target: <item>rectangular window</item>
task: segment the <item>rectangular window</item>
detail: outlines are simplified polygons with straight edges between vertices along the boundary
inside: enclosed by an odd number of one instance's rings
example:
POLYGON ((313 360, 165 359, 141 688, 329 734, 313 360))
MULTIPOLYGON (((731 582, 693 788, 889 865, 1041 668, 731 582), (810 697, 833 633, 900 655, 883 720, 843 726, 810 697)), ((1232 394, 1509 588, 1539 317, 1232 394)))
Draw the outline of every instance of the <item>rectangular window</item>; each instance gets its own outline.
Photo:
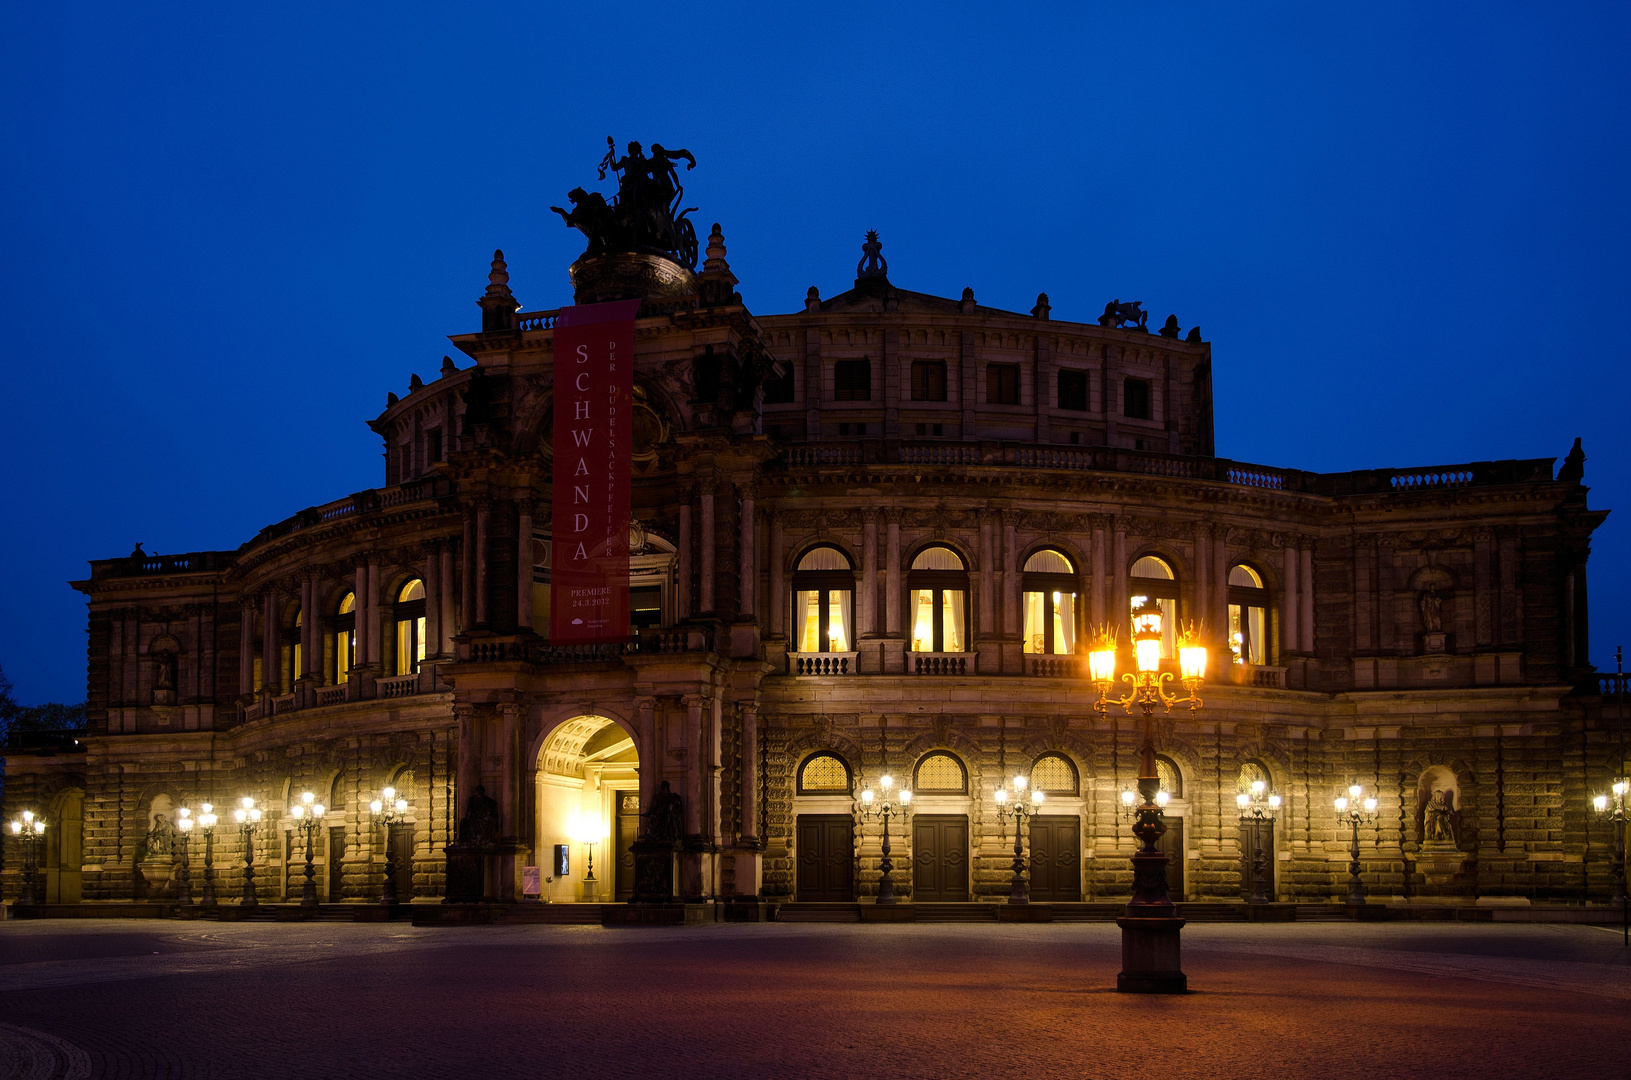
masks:
POLYGON ((629 589, 629 601, 631 628, 637 634, 640 629, 660 626, 662 618, 662 596, 660 587, 641 587, 629 589))
POLYGON ((1124 380, 1123 411, 1124 417, 1147 420, 1151 418, 1150 407, 1150 385, 1147 380, 1129 377, 1124 380))
POLYGON ((837 361, 835 365, 835 401, 869 401, 871 384, 870 360, 865 358, 859 360, 837 361))
POLYGON ((1058 374, 1058 407, 1065 410, 1088 411, 1088 377, 1086 371, 1060 370, 1058 374))
POLYGON ((987 366, 987 391, 986 400, 988 404, 1013 405, 1020 405, 1020 373, 1018 365, 993 363, 987 366))
POLYGON ((773 376, 764 382, 764 404, 783 404, 795 402, 795 393, 793 363, 785 360, 780 362, 785 373, 780 376, 773 376))
POLYGON ((940 436, 944 435, 944 424, 937 424, 918 423, 916 426, 916 434, 923 436, 929 435, 940 436))
POLYGON ((946 378, 946 365, 944 361, 913 361, 912 366, 912 378, 911 399, 921 401, 947 401, 946 378))
POLYGON ((841 422, 838 426, 838 431, 840 436, 866 436, 868 424, 862 422, 841 422))
POLYGON ((426 457, 427 464, 433 464, 443 460, 442 451, 442 434, 439 428, 428 431, 425 436, 427 453, 426 457))

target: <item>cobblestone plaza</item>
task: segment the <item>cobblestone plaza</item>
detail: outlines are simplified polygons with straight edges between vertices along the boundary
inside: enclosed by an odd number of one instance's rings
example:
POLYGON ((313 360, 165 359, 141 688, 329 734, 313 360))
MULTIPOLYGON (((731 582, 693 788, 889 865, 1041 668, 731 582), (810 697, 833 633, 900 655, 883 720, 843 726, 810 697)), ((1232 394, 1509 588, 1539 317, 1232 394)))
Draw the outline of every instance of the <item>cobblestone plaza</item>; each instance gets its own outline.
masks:
POLYGON ((0 926, 0 1075, 195 1077, 711 1076, 772 1077, 1108 1077, 1156 1074, 1192 1078, 1256 1076, 1624 1076, 1626 1019, 1631 1015, 1631 963, 1617 933, 1591 926, 1426 924, 1192 925, 1184 934, 1193 994, 1159 999, 1113 993, 1119 946, 1114 925, 895 926, 742 924, 632 931, 581 927, 412 928, 401 924, 233 924, 77 920, 13 922, 0 926))

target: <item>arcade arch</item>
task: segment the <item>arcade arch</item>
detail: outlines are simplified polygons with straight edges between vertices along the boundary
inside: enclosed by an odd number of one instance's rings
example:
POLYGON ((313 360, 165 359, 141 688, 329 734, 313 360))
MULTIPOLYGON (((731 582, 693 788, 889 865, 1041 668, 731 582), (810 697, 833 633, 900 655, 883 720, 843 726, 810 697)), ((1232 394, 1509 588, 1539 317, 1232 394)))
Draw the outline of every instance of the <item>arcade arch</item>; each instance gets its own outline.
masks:
POLYGON ((541 876, 556 878, 543 884, 549 899, 587 902, 626 901, 634 894, 632 842, 639 833, 640 794, 638 753, 633 737, 613 719, 593 714, 576 716, 559 724, 542 743, 537 761, 536 788, 538 858, 541 876), (563 881, 552 858, 556 844, 568 846, 568 872, 563 881), (591 844, 594 878, 590 882, 591 844))

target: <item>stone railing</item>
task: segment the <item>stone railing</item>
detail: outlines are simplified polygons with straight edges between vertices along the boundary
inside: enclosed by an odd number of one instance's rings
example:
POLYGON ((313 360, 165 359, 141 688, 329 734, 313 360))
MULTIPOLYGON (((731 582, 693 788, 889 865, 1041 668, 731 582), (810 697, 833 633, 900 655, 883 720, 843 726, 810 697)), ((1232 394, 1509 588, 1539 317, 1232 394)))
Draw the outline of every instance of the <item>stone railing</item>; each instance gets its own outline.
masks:
POLYGON ((848 675, 856 672, 856 659, 858 654, 854 652, 826 652, 824 653, 789 653, 788 658, 790 673, 801 676, 833 676, 848 675))
POLYGON ((916 675, 959 676, 974 673, 976 653, 907 653, 909 670, 916 675))
POLYGON ((288 694, 275 696, 270 699, 270 715, 278 715, 293 711, 297 708, 297 694, 292 693, 288 694))
POLYGON ((399 676, 378 679, 375 683, 377 697, 382 698, 397 698, 411 696, 417 693, 418 674, 408 674, 399 676))
POLYGON ((1073 655, 1042 655, 1030 654, 1025 657, 1029 674, 1034 676, 1075 678, 1083 675, 1085 670, 1081 658, 1073 655))
POLYGON ((257 720, 268 714, 264 702, 260 700, 255 700, 245 705, 242 710, 244 723, 257 720))
POLYGON ((982 454, 978 445, 964 445, 952 443, 911 446, 901 446, 900 451, 900 461, 905 464, 964 465, 976 465, 982 463, 982 454))
POLYGON ((1240 663, 1230 663, 1228 667, 1230 681, 1239 685, 1261 688, 1270 688, 1285 689, 1287 668, 1240 663))
POLYGON ((347 699, 347 686, 343 684, 336 686, 318 688, 316 696, 317 705, 321 707, 345 703, 347 699))
POLYGON ((524 333, 548 330, 552 330, 555 326, 558 312, 552 311, 543 313, 517 313, 516 318, 516 329, 524 333))

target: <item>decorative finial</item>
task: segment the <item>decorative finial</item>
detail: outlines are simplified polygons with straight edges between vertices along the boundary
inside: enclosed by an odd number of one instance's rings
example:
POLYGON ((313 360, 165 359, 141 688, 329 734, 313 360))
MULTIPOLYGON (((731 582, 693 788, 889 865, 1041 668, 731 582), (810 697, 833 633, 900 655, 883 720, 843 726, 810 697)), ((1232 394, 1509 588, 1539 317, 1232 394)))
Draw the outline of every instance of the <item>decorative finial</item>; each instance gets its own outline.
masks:
POLYGON ((819 311, 821 301, 818 287, 813 285, 808 288, 805 302, 806 312, 815 312, 819 311))
POLYGON ((489 278, 489 285, 486 291, 488 296, 505 295, 511 295, 508 287, 509 277, 505 260, 501 249, 496 249, 493 256, 489 278))
POLYGON ((857 267, 857 279, 878 278, 887 278, 888 263, 881 255, 882 246, 877 229, 867 230, 865 241, 862 246, 863 256, 857 267))
POLYGON ((423 388, 423 381, 416 373, 412 373, 410 377, 410 392, 415 392, 423 388))
POLYGON ((720 226, 716 221, 712 227, 705 251, 706 256, 703 267, 703 272, 727 272, 729 268, 726 258, 726 250, 720 226))
POLYGON ((1198 325, 1191 328, 1185 340, 1191 343, 1202 343, 1201 329, 1198 325))
POLYGON ((395 406, 400 400, 394 392, 388 392, 387 397, 387 408, 395 406))
POLYGON ((1583 450, 1581 437, 1577 437, 1557 475, 1557 480, 1561 482, 1568 482, 1579 483, 1583 481, 1585 457, 1583 450))
POLYGON ((1038 294, 1036 304, 1031 311, 1032 316, 1039 320, 1046 321, 1050 318, 1051 309, 1048 294, 1043 292, 1038 294))
POLYGON ((483 310, 482 323, 482 332, 506 331, 515 329, 514 313, 521 308, 509 288, 509 276, 502 249, 494 250, 489 277, 489 283, 483 296, 476 301, 483 310))
POLYGON ((446 377, 457 373, 459 369, 456 364, 452 361, 450 356, 444 355, 441 370, 442 377, 446 377))
POLYGON ((961 313, 971 313, 975 310, 976 303, 972 287, 966 287, 963 291, 959 306, 961 313))
POLYGON ((1175 314, 1170 314, 1159 332, 1160 336, 1175 339, 1179 337, 1180 331, 1178 319, 1175 314))

